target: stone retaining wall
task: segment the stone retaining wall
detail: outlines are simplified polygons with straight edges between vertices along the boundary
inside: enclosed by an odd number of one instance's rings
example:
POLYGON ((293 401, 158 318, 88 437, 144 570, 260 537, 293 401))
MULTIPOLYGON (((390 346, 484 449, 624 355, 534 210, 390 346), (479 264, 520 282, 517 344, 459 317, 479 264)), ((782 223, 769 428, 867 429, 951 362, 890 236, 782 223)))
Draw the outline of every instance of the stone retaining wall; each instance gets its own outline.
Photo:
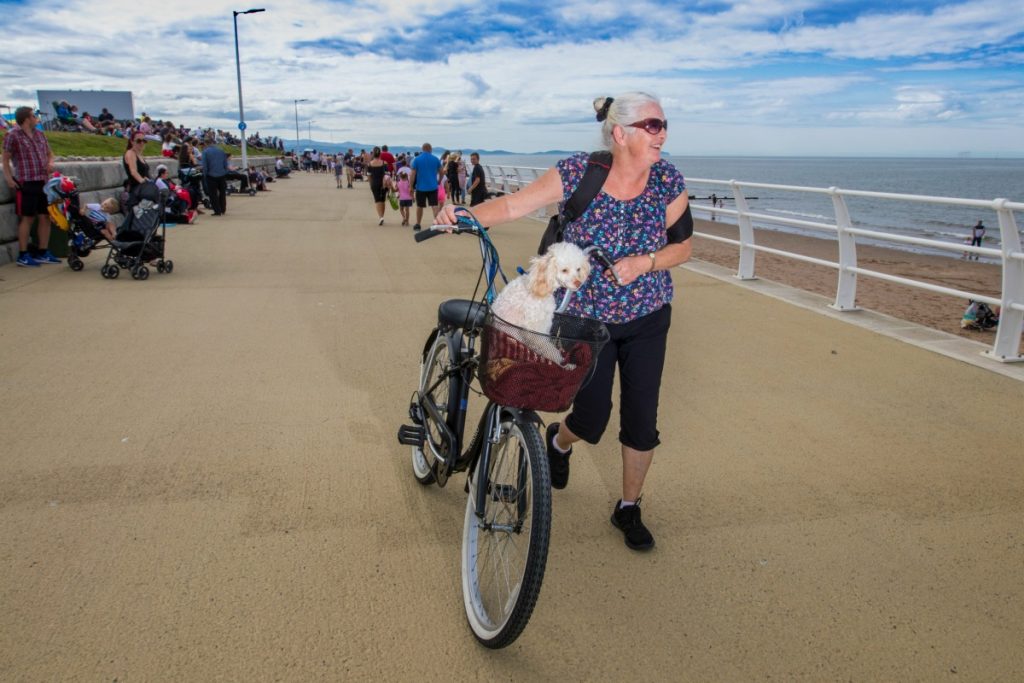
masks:
MULTIPOLYGON (((76 178, 82 204, 98 202, 108 197, 120 195, 125 178, 121 159, 77 160, 59 160, 55 162, 56 170, 65 175, 76 178)), ((0 183, 0 265, 12 263, 18 256, 18 218, 15 213, 14 196, 5 181, 0 183)), ((178 160, 161 157, 147 157, 151 172, 155 172, 156 166, 160 164, 166 165, 173 180, 177 180, 178 160)), ((274 166, 275 157, 249 157, 249 164, 261 168, 274 166)), ((55 246, 55 240, 62 240, 65 233, 54 228, 51 232, 51 245, 55 246)), ((63 253, 65 249, 59 249, 59 253, 63 253)))

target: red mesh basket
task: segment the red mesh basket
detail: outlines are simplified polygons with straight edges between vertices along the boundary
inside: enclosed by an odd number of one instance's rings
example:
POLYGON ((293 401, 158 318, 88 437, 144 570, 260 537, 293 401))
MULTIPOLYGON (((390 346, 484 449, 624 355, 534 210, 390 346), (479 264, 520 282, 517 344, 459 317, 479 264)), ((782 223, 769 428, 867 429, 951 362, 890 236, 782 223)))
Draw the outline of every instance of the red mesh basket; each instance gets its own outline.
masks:
POLYGON ((600 321, 555 314, 550 334, 542 334, 513 325, 489 312, 486 317, 481 338, 481 359, 477 372, 483 393, 494 402, 506 406, 550 412, 561 412, 569 409, 577 392, 591 375, 601 349, 610 337, 606 328, 600 321))

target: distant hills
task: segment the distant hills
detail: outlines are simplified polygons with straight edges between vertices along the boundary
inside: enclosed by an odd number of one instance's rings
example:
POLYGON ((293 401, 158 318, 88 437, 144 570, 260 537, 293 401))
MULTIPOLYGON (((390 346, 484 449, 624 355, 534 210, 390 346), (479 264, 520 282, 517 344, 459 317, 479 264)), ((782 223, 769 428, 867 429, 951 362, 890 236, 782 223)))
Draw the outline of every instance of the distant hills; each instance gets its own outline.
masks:
MULTIPOLYGON (((370 150, 376 145, 367 143, 350 141, 334 142, 320 141, 309 139, 299 139, 298 148, 300 152, 307 149, 311 149, 332 154, 346 151, 352 149, 357 152, 363 149, 370 150)), ((446 150, 462 150, 465 155, 471 152, 477 152, 482 155, 565 155, 573 153, 573 151, 561 150, 550 150, 524 153, 498 149, 493 150, 464 147, 446 147, 436 143, 433 147, 435 152, 439 154, 446 150)), ((422 146, 413 146, 393 145, 389 144, 389 151, 396 154, 401 152, 412 153, 419 152, 422 146)), ((288 150, 289 145, 285 144, 288 150)))

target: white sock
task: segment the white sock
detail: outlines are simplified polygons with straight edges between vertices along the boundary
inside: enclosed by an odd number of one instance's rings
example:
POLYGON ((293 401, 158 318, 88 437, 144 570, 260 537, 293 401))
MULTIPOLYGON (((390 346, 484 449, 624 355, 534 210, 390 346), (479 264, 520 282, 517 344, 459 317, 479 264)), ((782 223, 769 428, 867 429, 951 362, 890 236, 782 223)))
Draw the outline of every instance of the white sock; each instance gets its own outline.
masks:
POLYGON ((636 501, 630 501, 622 500, 620 503, 620 509, 622 509, 636 505, 636 501))
POLYGON ((556 451, 561 454, 567 454, 572 448, 571 444, 566 450, 559 446, 558 441, 558 433, 556 432, 552 439, 552 443, 556 451))

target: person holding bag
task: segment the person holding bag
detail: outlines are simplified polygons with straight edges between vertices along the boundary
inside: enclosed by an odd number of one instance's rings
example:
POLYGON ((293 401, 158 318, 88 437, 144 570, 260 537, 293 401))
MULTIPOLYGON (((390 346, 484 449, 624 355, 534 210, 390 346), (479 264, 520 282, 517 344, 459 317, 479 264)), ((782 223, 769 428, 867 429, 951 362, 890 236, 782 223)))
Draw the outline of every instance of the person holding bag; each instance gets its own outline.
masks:
MULTIPOLYGON (((659 442, 657 411, 674 290, 669 270, 690 258, 692 226, 683 176, 672 164, 660 158, 669 126, 657 97, 633 91, 616 97, 601 97, 593 101, 605 148, 610 154, 606 170, 588 170, 602 165, 602 156, 580 153, 562 160, 528 187, 474 207, 475 217, 484 225, 493 226, 512 221, 551 204, 584 204, 577 214, 560 218, 554 240, 601 247, 614 263, 614 273, 595 269, 570 303, 567 314, 602 320, 611 336, 599 357, 593 379, 580 390, 565 421, 548 425, 546 441, 553 488, 566 487, 573 444, 580 440, 597 445, 610 418, 615 367, 620 373, 620 441, 623 472, 622 497, 614 507, 610 522, 622 531, 626 545, 633 550, 653 549, 654 537, 642 522, 639 504, 646 476, 659 442), (580 185, 595 185, 595 177, 604 178, 588 193, 580 185), (578 192, 591 196, 574 199, 578 192)), ((438 217, 438 223, 449 225, 455 222, 455 206, 446 206, 438 217)))

